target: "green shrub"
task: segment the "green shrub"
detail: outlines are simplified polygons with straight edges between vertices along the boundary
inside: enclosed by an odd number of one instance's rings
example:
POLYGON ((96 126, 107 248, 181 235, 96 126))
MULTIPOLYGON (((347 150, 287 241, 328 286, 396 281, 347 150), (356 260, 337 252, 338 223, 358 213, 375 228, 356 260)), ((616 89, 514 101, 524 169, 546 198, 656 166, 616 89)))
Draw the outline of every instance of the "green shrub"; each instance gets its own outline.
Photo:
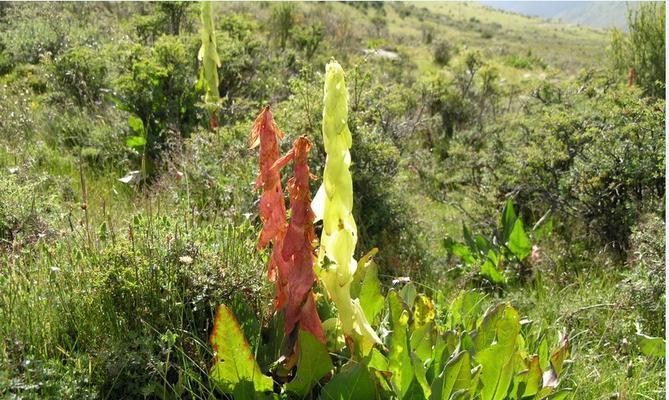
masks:
POLYGON ((664 220, 658 214, 646 214, 640 218, 639 223, 632 231, 630 240, 629 265, 630 269, 622 286, 628 302, 627 306, 636 310, 642 318, 638 321, 644 333, 653 336, 665 337, 664 307, 666 302, 665 289, 665 228, 664 220))
POLYGON ((449 65, 448 64, 451 58, 451 46, 448 42, 444 41, 440 41, 435 47, 433 53, 433 58, 435 63, 441 66, 449 65))
POLYGON ((83 47, 77 47, 66 51, 56 59, 54 64, 56 79, 63 89, 80 105, 90 104, 101 100, 102 90, 106 86, 107 62, 101 55, 99 49, 95 49, 83 47))
POLYGON ((629 69, 634 68, 636 76, 636 81, 644 90, 647 95, 663 98, 665 90, 665 64, 666 60, 665 51, 665 18, 666 8, 664 4, 650 2, 641 4, 637 9, 630 7, 627 19, 629 27, 629 34, 624 34, 617 30, 612 31, 610 54, 614 69, 620 77, 628 78, 629 69))
MULTIPOLYGON (((197 125, 199 114, 196 105, 200 95, 194 88, 197 76, 195 59, 196 51, 190 53, 179 38, 172 36, 161 36, 151 48, 135 45, 126 49, 123 62, 123 71, 113 84, 117 106, 137 116, 141 122, 146 144, 145 154, 151 162, 159 161, 162 151, 166 150, 170 137, 188 137, 192 128, 197 125)), ((152 169, 148 169, 149 175, 152 169)))

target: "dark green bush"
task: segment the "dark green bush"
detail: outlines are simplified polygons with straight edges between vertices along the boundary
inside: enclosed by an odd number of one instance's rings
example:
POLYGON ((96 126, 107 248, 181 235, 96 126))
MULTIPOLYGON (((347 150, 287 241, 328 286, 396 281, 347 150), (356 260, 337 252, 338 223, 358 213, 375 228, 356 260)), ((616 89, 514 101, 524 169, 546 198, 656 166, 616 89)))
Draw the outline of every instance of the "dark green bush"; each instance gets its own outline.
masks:
POLYGON ((664 312, 666 300, 665 289, 665 224, 661 215, 652 213, 643 215, 639 220, 639 224, 633 228, 630 239, 629 264, 630 269, 622 285, 628 307, 636 309, 641 317, 640 323, 643 332, 652 336, 665 337, 665 325, 664 312))
POLYGON ((434 62, 441 66, 449 65, 448 64, 451 58, 451 46, 448 42, 444 41, 440 41, 435 47, 433 53, 434 62))
POLYGON ((56 78, 61 87, 80 105, 89 104, 100 100, 102 96, 102 91, 105 87, 106 83, 107 67, 107 60, 103 57, 101 57, 100 50, 86 47, 77 47, 66 51, 56 59, 54 65, 56 78))
POLYGON ((135 115, 141 120, 146 141, 146 157, 153 162, 159 160, 162 152, 167 149, 168 141, 173 137, 188 137, 200 118, 199 111, 196 105, 201 94, 194 90, 195 82, 197 78, 195 52, 189 52, 182 39, 172 36, 162 36, 150 47, 135 45, 125 49, 122 72, 113 84, 116 103, 119 108, 135 115))

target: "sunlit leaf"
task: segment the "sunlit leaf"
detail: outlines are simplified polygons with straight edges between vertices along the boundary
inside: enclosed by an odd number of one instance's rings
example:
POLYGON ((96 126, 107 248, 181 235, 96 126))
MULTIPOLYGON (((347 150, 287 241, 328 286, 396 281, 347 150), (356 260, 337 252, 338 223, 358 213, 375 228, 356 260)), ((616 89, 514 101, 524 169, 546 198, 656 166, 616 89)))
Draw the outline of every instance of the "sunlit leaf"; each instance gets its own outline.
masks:
POLYGON ((128 124, 132 131, 138 136, 145 136, 144 124, 142 120, 138 117, 135 115, 131 114, 128 119, 128 124))
POLYGON ((317 382, 334 368, 329 355, 325 346, 310 333, 306 331, 299 331, 299 358, 297 366, 297 371, 294 379, 286 385, 286 390, 296 394, 301 397, 306 396, 311 390, 317 382))
POLYGON ((231 393, 251 395, 256 392, 272 391, 273 385, 272 379, 262 374, 251 349, 234 315, 228 307, 221 305, 218 309, 214 322, 214 327, 209 339, 214 351, 215 362, 210 371, 210 378, 223 393, 231 393))
POLYGON ((468 351, 461 351, 448 361, 440 375, 435 380, 432 384, 432 396, 429 398, 436 400, 447 400, 451 398, 451 394, 459 390, 469 389, 471 381, 470 366, 470 357, 468 351))
POLYGON ((132 136, 126 139, 126 145, 131 148, 138 150, 142 149, 146 144, 146 139, 142 136, 132 136))
POLYGON ((517 217, 514 208, 513 202, 510 198, 506 203, 502 213, 502 241, 505 242, 509 240, 511 233, 514 228, 517 217))
POLYGON ((333 379, 324 386, 319 398, 322 400, 346 400, 369 399, 375 399, 377 396, 376 386, 371 372, 362 364, 346 365, 342 369, 333 379))
POLYGON ((393 290, 389 292, 388 297, 392 333, 390 338, 388 359, 389 363, 389 368, 392 373, 391 381, 397 396, 402 400, 409 390, 415 374, 410 353, 410 348, 408 334, 408 327, 409 313, 404 307, 400 298, 397 292, 393 290))
POLYGON ((506 244, 513 254, 520 260, 524 260, 530 253, 532 249, 532 245, 524 229, 523 223, 521 219, 517 218, 515 222, 512 230, 506 244))
POLYGON ((653 337, 645 335, 641 333, 637 333, 636 335, 639 345, 640 350, 644 355, 656 357, 665 357, 666 352, 665 351, 666 344, 664 339, 659 337, 653 337))

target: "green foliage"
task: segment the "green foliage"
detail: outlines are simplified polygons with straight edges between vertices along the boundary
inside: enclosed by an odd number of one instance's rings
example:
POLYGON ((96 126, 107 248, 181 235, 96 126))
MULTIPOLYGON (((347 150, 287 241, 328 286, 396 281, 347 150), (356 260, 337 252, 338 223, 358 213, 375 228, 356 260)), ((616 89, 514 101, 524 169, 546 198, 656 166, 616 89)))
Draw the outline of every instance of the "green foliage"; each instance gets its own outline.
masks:
POLYGON ((80 106, 93 103, 100 100, 102 95, 102 91, 106 86, 107 65, 104 59, 100 57, 100 50, 84 47, 77 47, 66 51, 56 59, 54 64, 55 70, 55 75, 58 82, 64 90, 68 91, 72 98, 76 99, 80 106))
POLYGON ((324 345, 317 340, 311 333, 304 331, 299 331, 298 343, 300 351, 296 374, 293 380, 286 385, 286 390, 293 393, 303 398, 307 396, 315 385, 334 368, 327 350, 324 345))
POLYGON ((662 311, 666 304, 664 267, 665 269, 665 250, 666 246, 664 241, 665 223, 661 216, 652 213, 641 216, 639 223, 633 228, 630 240, 630 246, 628 262, 629 269, 621 285, 624 300, 627 305, 636 309, 639 315, 637 322, 643 327, 643 331, 654 336, 664 336, 665 328, 662 311))
POLYGON ((528 51, 527 55, 523 56, 514 54, 507 57, 505 61, 507 65, 515 68, 522 69, 532 69, 537 68, 546 69, 547 65, 545 61, 539 57, 532 55, 531 51, 528 51))
POLYGON ((494 284, 502 284, 508 281, 508 273, 525 278, 529 272, 527 259, 533 249, 532 243, 525 229, 522 219, 516 214, 512 200, 508 199, 502 212, 500 228, 494 229, 492 236, 487 237, 481 234, 473 235, 463 222, 463 231, 464 243, 457 242, 448 236, 443 242, 450 256, 456 256, 463 264, 464 270, 478 269, 479 274, 494 284), (517 266, 515 270, 511 270, 509 263, 513 263, 517 266))
POLYGON ((210 377, 223 393, 232 393, 238 398, 250 398, 255 397, 255 393, 268 391, 272 389, 272 380, 262 374, 253 356, 251 348, 246 340, 238 323, 231 310, 222 304, 217 312, 210 341, 214 349, 215 361, 210 372, 210 377))
POLYGON ((295 23, 295 17, 296 9, 294 5, 289 3, 282 3, 273 6, 269 25, 271 34, 278 42, 281 50, 285 50, 287 43, 291 36, 291 32, 295 23))
POLYGON ((312 59, 325 37, 325 27, 320 23, 312 23, 311 25, 305 26, 299 25, 294 27, 292 33, 294 42, 297 48, 304 51, 306 59, 312 59))
POLYGON ((143 123, 146 146, 146 154, 150 160, 157 161, 171 136, 188 136, 199 117, 195 105, 199 96, 193 89, 196 75, 194 62, 189 61, 184 43, 177 37, 161 36, 152 47, 134 46, 127 48, 125 55, 125 69, 115 81, 115 101, 120 108, 136 115, 143 123))
POLYGON ((448 64, 451 59, 451 52, 452 54, 451 44, 445 41, 441 41, 435 46, 433 54, 434 62, 441 66, 449 65, 448 64))
POLYGON ((656 97, 662 98, 665 90, 665 64, 666 60, 665 49, 665 4, 650 2, 640 4, 637 9, 629 8, 628 15, 629 34, 625 34, 617 30, 612 31, 610 55, 614 69, 619 75, 626 76, 630 69, 635 69, 636 81, 644 90, 645 94, 656 97))

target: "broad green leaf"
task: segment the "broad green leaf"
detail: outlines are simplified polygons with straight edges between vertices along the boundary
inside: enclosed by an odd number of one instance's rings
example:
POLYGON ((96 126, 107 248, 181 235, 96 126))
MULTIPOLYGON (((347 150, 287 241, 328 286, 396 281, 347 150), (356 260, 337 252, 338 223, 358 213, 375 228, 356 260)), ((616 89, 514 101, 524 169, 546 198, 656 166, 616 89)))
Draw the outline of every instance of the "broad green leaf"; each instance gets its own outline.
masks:
POLYGON ((415 286, 412 282, 408 282, 399 292, 401 299, 407 304, 409 308, 413 308, 415 299, 417 295, 417 291, 415 286))
POLYGON ((232 393, 248 395, 258 392, 272 391, 273 387, 272 379, 262 374, 251 349, 234 315, 226 305, 220 305, 214 321, 214 327, 210 337, 210 341, 214 351, 215 362, 210 371, 210 378, 223 393, 232 393))
POLYGON ((306 396, 317 383, 328 373, 334 368, 329 355, 324 345, 317 340, 312 334, 306 331, 299 330, 299 358, 297 366, 297 371, 294 379, 286 385, 286 390, 294 393, 302 397, 306 396))
POLYGON ((390 371, 389 366, 388 360, 378 349, 374 348, 369 354, 367 364, 368 368, 374 369, 378 371, 388 372, 390 371))
POLYGON ((472 252, 472 253, 476 254, 480 254, 480 250, 477 245, 475 240, 474 240, 471 232, 469 228, 463 223, 463 235, 465 242, 472 252))
POLYGON ((474 344, 477 351, 483 350, 492 344, 495 339, 498 323, 507 306, 506 304, 499 304, 490 308, 486 311, 472 336, 474 340, 474 344))
POLYGON ((373 377, 369 370, 362 364, 349 365, 347 364, 333 379, 324 386, 319 398, 322 400, 346 400, 369 399, 376 399, 377 395, 377 391, 373 377))
POLYGON ((414 377, 414 370, 410 353, 410 349, 407 330, 408 330, 409 313, 405 310, 401 300, 396 291, 392 290, 388 295, 390 314, 390 319, 392 332, 390 338, 388 359, 390 372, 392 373, 391 382, 398 398, 403 399, 408 392, 414 377))
MULTIPOLYGON (((520 331, 520 318, 517 311, 509 305, 502 305, 503 308, 495 308, 497 317, 488 320, 494 323, 496 341, 488 347, 476 354, 476 360, 482 365, 481 380, 482 385, 481 394, 481 400, 499 400, 504 399, 511 383, 514 371, 515 363, 516 345, 517 337, 520 331)), ((489 328, 486 334, 490 335, 489 328)))
POLYGON ((496 253, 492 250, 490 250, 485 261, 482 265, 480 271, 482 275, 488 278, 491 282, 499 284, 502 283, 506 283, 506 278, 503 273, 498 270, 498 264, 499 262, 496 253))
POLYGON ((433 322, 414 328, 411 332, 410 341, 411 349, 423 363, 427 361, 427 360, 432 358, 434 345, 436 340, 436 330, 433 322))
POLYGON ((513 254, 520 260, 524 260, 530 253, 532 249, 531 243, 524 229, 522 220, 519 217, 516 221, 506 244, 513 254))
POLYGON ((442 372, 432 383, 432 393, 430 399, 439 400, 447 400, 451 398, 451 394, 459 390, 469 389, 471 381, 470 362, 469 352, 465 351, 461 351, 452 358, 445 366, 442 372))
POLYGON ((414 368, 414 373, 415 379, 413 384, 418 383, 420 387, 420 390, 415 389, 413 394, 412 392, 411 398, 419 398, 423 399, 429 397, 431 392, 430 384, 428 382, 426 376, 426 370, 422 361, 418 357, 415 353, 411 353, 411 357, 414 368))
POLYGON ((461 292, 453 301, 449 306, 450 322, 451 323, 450 328, 455 328, 461 324, 465 331, 474 329, 477 316, 481 313, 482 297, 480 293, 472 290, 461 292))
POLYGON ((641 333, 636 334, 640 349, 643 354, 647 356, 660 357, 665 357, 665 350, 666 344, 664 339, 659 337, 652 337, 641 333))
POLYGON ((363 281, 361 287, 359 297, 360 304, 367 319, 372 325, 379 314, 383 309, 385 300, 381 293, 381 283, 377 275, 378 268, 375 263, 369 263, 366 267, 363 281))
POLYGON ((571 389, 566 388, 554 392, 547 397, 548 400, 563 400, 567 398, 572 391, 571 389))
POLYGON ((136 150, 140 149, 146 145, 146 141, 144 137, 142 136, 131 136, 126 140, 126 144, 127 146, 136 150))
POLYGON ((487 254, 493 247, 492 243, 486 238, 482 235, 478 234, 474 236, 474 240, 479 250, 482 254, 487 254))
POLYGON ((480 386, 481 372, 482 369, 480 365, 472 369, 471 377, 471 381, 469 391, 469 397, 471 398, 475 398, 475 395, 478 391, 480 386))
POLYGON ((138 117, 134 115, 130 115, 128 119, 128 122, 129 126, 134 133, 138 136, 145 136, 145 133, 143 121, 138 117))
POLYGON ((539 345, 538 352, 540 363, 540 368, 543 370, 547 369, 550 365, 549 350, 548 343, 546 337, 544 336, 541 341, 539 345))
POLYGON ((463 263, 467 265, 471 265, 475 263, 475 259, 470 249, 466 246, 460 243, 456 242, 451 238, 447 238, 443 240, 444 246, 449 253, 450 254, 459 258, 463 263))
POLYGON ((502 226, 503 232, 502 241, 506 242, 509 240, 511 233, 514 228, 517 217, 514 208, 513 202, 510 198, 506 203, 502 213, 502 226))

